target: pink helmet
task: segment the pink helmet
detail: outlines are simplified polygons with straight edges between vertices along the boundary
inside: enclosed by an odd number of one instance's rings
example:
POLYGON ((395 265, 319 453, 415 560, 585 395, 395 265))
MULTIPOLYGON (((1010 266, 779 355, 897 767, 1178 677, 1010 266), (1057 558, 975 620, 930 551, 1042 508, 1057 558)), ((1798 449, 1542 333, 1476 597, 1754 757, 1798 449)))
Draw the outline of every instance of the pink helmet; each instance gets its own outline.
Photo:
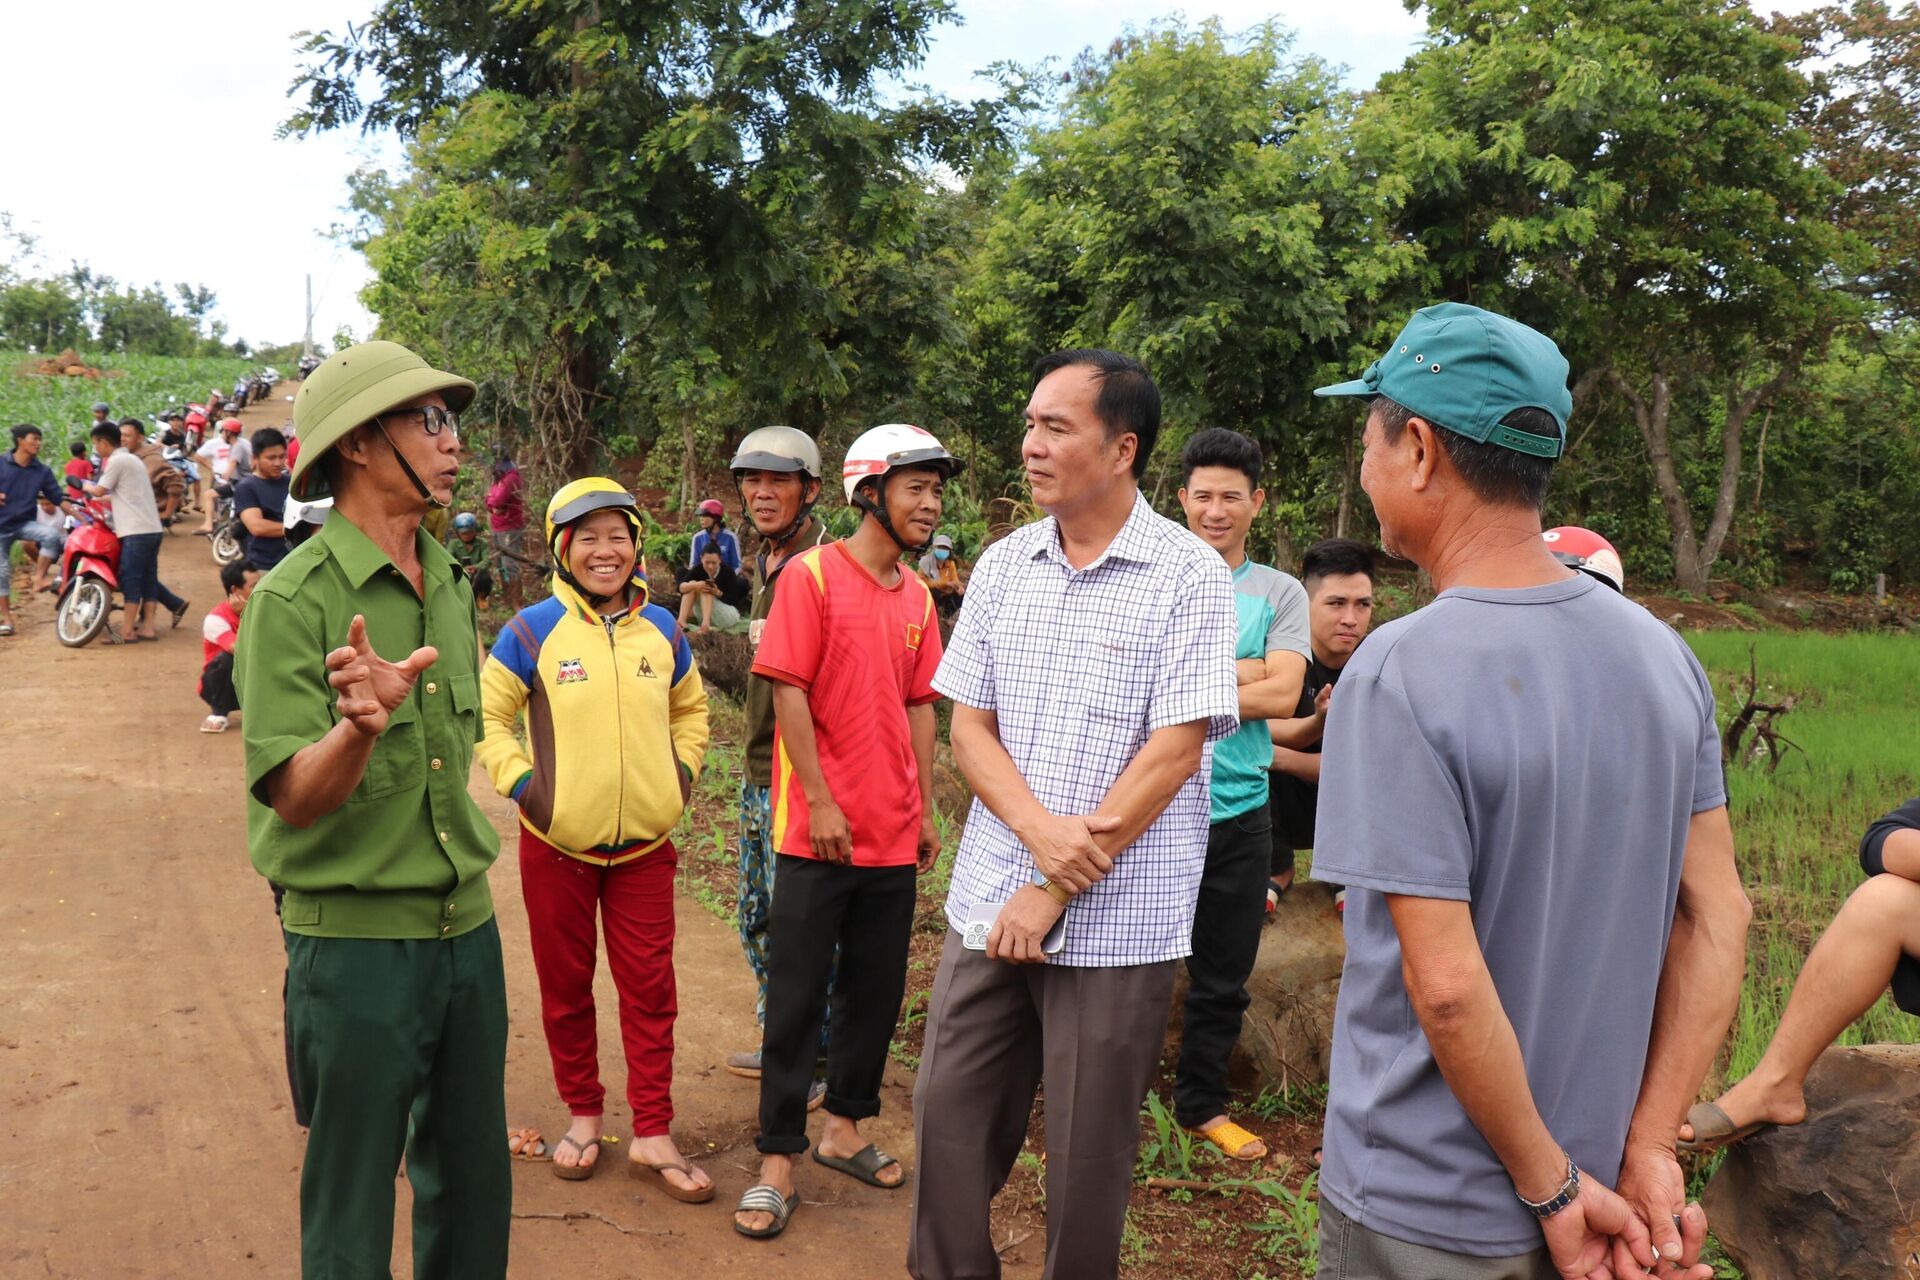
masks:
POLYGON ((1546 531, 1542 536, 1553 556, 1562 563, 1596 578, 1619 592, 1624 592, 1624 568, 1620 554, 1608 540, 1593 531, 1577 526, 1563 526, 1546 531))
POLYGON ((724 518, 725 512, 724 505, 717 499, 707 499, 698 504, 697 513, 702 516, 710 516, 716 518, 724 518))

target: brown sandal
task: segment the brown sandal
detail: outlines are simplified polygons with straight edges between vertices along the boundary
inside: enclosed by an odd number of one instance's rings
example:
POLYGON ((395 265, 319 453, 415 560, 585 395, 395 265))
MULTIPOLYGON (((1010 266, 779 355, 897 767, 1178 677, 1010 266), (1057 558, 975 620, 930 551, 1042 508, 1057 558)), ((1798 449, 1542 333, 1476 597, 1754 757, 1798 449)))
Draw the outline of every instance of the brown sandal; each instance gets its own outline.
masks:
POLYGON ((549 1160, 546 1146, 539 1130, 531 1127, 517 1127, 506 1130, 510 1158, 529 1162, 549 1160))
POLYGON ((597 1170, 600 1158, 597 1153, 600 1144, 597 1138, 584 1143, 575 1141, 570 1135, 562 1135, 558 1140, 558 1145, 568 1146, 580 1153, 580 1162, 573 1165, 564 1165, 555 1160, 553 1164, 553 1174, 562 1180, 575 1181, 584 1181, 592 1178, 597 1170), (589 1164, 583 1159, 589 1150, 596 1151, 596 1159, 589 1164))
POLYGON ((716 1193, 716 1186, 710 1181, 704 1188, 682 1188, 665 1176, 667 1171, 679 1172, 691 1180, 695 1174, 690 1162, 683 1159, 679 1162, 656 1165, 628 1158, 629 1176, 644 1181, 655 1181, 668 1196, 684 1203, 701 1204, 711 1201, 716 1193))

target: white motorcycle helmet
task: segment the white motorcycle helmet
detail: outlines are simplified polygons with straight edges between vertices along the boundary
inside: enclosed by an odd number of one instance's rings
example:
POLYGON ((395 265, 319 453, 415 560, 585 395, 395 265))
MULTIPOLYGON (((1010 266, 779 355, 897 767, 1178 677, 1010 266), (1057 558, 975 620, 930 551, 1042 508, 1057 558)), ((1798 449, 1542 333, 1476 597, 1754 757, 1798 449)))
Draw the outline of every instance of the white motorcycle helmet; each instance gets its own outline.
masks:
POLYGON ((909 544, 893 529, 886 508, 884 495, 887 476, 896 468, 933 467, 948 480, 965 469, 965 462, 949 453, 937 438, 921 427, 901 422, 874 427, 861 435, 849 447, 842 468, 843 487, 848 503, 873 516, 903 550, 923 554, 932 543, 909 544), (875 480, 872 497, 860 490, 867 480, 875 480))

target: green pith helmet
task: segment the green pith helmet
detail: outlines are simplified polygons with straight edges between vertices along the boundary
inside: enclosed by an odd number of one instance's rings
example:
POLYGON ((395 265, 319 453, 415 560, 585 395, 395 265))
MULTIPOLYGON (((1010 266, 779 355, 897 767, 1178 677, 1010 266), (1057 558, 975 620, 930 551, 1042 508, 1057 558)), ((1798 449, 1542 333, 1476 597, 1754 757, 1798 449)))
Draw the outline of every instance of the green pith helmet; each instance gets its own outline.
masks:
POLYGON ((303 446, 290 478, 290 495, 306 501, 325 495, 324 471, 317 464, 349 431, 375 417, 428 392, 441 392, 453 413, 463 411, 477 393, 474 382, 433 368, 412 351, 394 342, 370 341, 341 350, 330 357, 302 382, 294 402, 294 424, 303 446))

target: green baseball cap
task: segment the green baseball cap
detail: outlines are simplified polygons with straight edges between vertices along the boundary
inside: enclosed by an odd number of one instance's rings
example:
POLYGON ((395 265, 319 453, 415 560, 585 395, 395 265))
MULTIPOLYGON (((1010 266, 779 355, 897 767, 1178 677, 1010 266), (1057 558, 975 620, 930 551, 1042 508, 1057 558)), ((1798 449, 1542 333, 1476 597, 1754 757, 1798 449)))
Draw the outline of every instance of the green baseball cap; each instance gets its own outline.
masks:
POLYGON ((377 416, 426 393, 440 391, 453 412, 463 411, 477 393, 473 381, 434 368, 408 348, 389 341, 367 341, 336 352, 302 382, 294 403, 294 424, 302 447, 290 478, 290 494, 296 499, 311 500, 325 495, 324 473, 315 465, 347 432, 377 416))
POLYGON ((1568 388, 1569 363, 1551 339, 1518 321, 1463 303, 1443 303, 1417 310, 1385 355, 1373 362, 1358 379, 1316 389, 1315 396, 1384 396, 1438 426, 1478 442, 1491 443, 1535 456, 1557 458, 1563 451, 1572 398, 1568 388), (1549 412, 1561 430, 1558 438, 1542 437, 1503 426, 1501 420, 1517 409, 1530 407, 1549 412))

